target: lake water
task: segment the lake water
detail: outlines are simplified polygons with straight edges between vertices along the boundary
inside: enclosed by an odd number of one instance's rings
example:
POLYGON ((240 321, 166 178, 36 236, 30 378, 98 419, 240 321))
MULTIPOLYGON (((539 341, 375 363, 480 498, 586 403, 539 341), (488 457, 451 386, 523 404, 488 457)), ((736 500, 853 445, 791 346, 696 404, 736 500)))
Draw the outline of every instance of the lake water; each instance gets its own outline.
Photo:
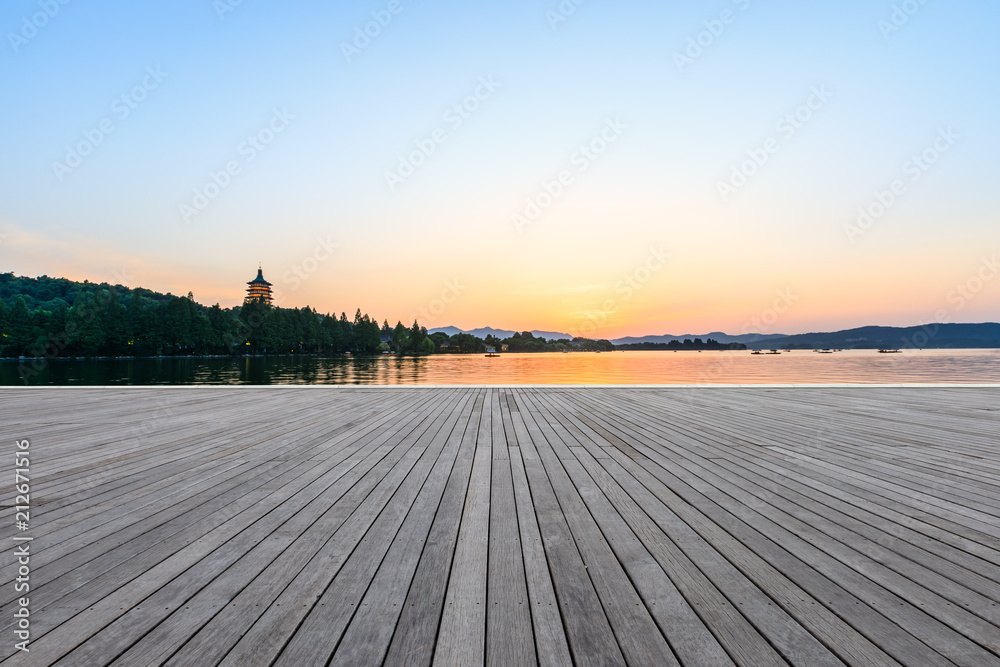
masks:
MULTIPOLYGON (((874 350, 851 350, 827 354, 797 350, 776 355, 751 355, 750 351, 702 352, 637 351, 592 353, 503 354, 492 359, 481 355, 434 355, 427 357, 279 357, 186 359, 56 360, 43 364, 27 385, 276 384, 476 384, 499 385, 548 384, 738 384, 785 383, 1000 383, 1000 350, 905 350, 898 354, 881 354, 874 350)), ((23 385, 18 366, 37 362, 0 361, 0 385, 23 385)))

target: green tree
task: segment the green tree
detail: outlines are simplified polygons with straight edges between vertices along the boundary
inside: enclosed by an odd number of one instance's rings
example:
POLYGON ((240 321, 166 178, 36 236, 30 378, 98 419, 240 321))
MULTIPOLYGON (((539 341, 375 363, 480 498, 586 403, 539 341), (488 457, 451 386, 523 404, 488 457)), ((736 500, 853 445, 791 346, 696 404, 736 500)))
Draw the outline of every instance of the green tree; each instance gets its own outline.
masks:
POLYGON ((381 341, 379 324, 365 313, 363 316, 359 307, 356 313, 353 325, 354 350, 360 354, 372 354, 377 352, 381 341))
POLYGON ((434 343, 436 348, 440 348, 441 344, 448 342, 450 346, 450 337, 445 333, 440 331, 430 334, 429 333, 429 337, 434 343))
POLYGON ((170 351, 174 353, 190 354, 194 347, 195 340, 194 336, 193 323, 196 313, 193 302, 186 298, 180 297, 173 297, 167 304, 164 310, 162 320, 162 329, 165 341, 170 351))
POLYGON ((0 350, 1 352, 8 334, 9 318, 7 308, 2 298, 0 298, 0 350))
POLYGON ((215 304, 207 311, 207 317, 210 330, 209 339, 210 349, 214 352, 233 352, 237 346, 235 321, 231 315, 222 310, 219 304, 215 304))
POLYGON ((321 323, 321 328, 325 341, 325 350, 330 353, 336 354, 340 354, 346 351, 341 323, 334 315, 327 315, 321 323))
POLYGON ((262 353, 266 350, 268 335, 265 328, 268 312, 270 307, 260 300, 254 300, 244 304, 241 308, 239 316, 241 337, 245 340, 247 351, 252 354, 262 353))
POLYGON ((70 310, 67 323, 67 331, 71 350, 77 354, 90 355, 98 354, 105 342, 105 334, 101 327, 98 308, 93 299, 80 292, 70 310))
POLYGON ((427 355, 434 353, 435 349, 435 344, 430 338, 425 336, 421 341, 418 348, 417 352, 418 354, 427 355))
POLYGON ((120 354, 127 341, 127 337, 124 314, 125 310, 120 301, 118 293, 114 288, 108 287, 97 292, 94 298, 97 305, 97 316, 105 337, 103 345, 103 352, 113 355, 120 354))
POLYGON ((303 352, 319 352, 321 344, 321 333, 319 314, 307 306, 300 311, 300 327, 299 327, 301 339, 300 346, 303 352))
POLYGON ((282 352, 309 353, 316 352, 339 353, 351 350, 367 355, 385 349, 383 337, 390 339, 390 347, 404 353, 425 354, 435 350, 443 335, 428 338, 427 331, 416 322, 411 329, 399 323, 391 329, 385 319, 381 324, 358 308, 353 323, 344 314, 320 316, 313 308, 289 309, 273 307, 258 301, 227 310, 217 305, 207 308, 195 302, 192 292, 183 297, 103 283, 79 282, 50 277, 28 278, 0 272, 0 351, 4 354, 85 355, 100 354, 118 355, 247 353, 282 352))
POLYGON ((423 341, 426 336, 426 330, 421 328, 417 321, 415 319, 408 332, 409 343, 407 352, 414 354, 418 354, 423 341))
POLYGON ((400 322, 398 320, 396 325, 392 331, 392 347, 399 353, 405 353, 409 348, 409 330, 400 322))
POLYGON ((9 317, 9 332, 7 342, 11 356, 18 356, 25 355, 29 346, 37 336, 33 330, 31 313, 29 311, 25 300, 22 296, 18 296, 15 301, 9 317))
POLYGON ((354 351, 353 326, 348 320, 345 312, 342 311, 341 315, 338 321, 342 343, 342 352, 354 351))
MULTIPOLYGON (((450 343, 452 351, 466 353, 485 352, 485 344, 483 340, 468 333, 458 333, 451 337, 450 343)), ((495 347, 499 347, 497 344, 495 347)))
POLYGON ((145 290, 137 289, 131 292, 125 316, 126 346, 129 355, 148 355, 157 353, 163 345, 163 338, 162 330, 159 324, 159 305, 157 301, 144 298, 145 290))

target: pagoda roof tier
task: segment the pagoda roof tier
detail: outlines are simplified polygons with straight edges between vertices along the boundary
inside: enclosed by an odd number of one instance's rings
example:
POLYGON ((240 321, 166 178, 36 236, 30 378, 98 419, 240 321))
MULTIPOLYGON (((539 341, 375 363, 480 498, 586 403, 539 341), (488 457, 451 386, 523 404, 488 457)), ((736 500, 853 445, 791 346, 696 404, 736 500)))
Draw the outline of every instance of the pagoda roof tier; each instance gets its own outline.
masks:
POLYGON ((257 277, 251 281, 246 284, 250 285, 259 284, 269 286, 273 285, 263 278, 261 267, 260 269, 259 267, 257 277))

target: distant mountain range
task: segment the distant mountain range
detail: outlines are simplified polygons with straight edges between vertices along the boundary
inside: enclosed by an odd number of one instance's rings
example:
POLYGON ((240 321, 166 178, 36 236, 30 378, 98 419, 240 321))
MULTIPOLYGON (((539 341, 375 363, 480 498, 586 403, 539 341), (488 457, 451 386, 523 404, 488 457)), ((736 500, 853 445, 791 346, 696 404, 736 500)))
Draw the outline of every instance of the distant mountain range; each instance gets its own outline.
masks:
POLYGON ((747 344, 749 348, 758 349, 812 348, 823 349, 845 349, 860 348, 864 349, 887 348, 895 349, 910 348, 989 348, 1000 347, 1000 323, 981 323, 977 324, 931 324, 909 327, 895 327, 869 326, 833 332, 790 335, 747 344))
POLYGON ((710 338, 720 343, 726 344, 731 343, 743 343, 749 346, 753 343, 773 339, 786 337, 786 334, 764 334, 754 333, 738 335, 729 335, 723 332, 714 332, 706 334, 696 334, 672 335, 668 334, 658 335, 651 335, 640 337, 627 337, 610 340, 613 344, 617 345, 639 343, 668 343, 673 340, 682 341, 688 339, 692 340, 699 338, 704 342, 710 338))
MULTIPOLYGON (((668 334, 618 338, 610 341, 616 345, 635 343, 667 343, 671 341, 700 338, 705 342, 710 338, 721 343, 743 343, 752 349, 812 348, 820 349, 935 348, 1000 348, 1000 323, 981 323, 977 324, 931 324, 908 327, 869 326, 833 332, 820 332, 790 335, 753 333, 734 335, 718 332, 699 334, 672 335, 668 334)), ((490 334, 502 339, 512 336, 514 331, 484 327, 463 332, 482 338, 490 334)), ((570 334, 532 330, 534 336, 552 340, 573 338, 570 334)), ((464 331, 454 326, 430 329, 431 333, 442 331, 450 336, 464 331)))
MULTIPOLYGON (((512 336, 516 332, 512 330, 507 330, 495 329, 491 327, 486 327, 470 330, 463 330, 453 326, 447 326, 438 328, 429 329, 428 333, 442 332, 450 336, 460 333, 467 333, 477 337, 485 339, 487 335, 492 335, 500 339, 504 339, 512 336)), ((574 337, 567 333, 541 331, 536 330, 531 331, 532 336, 544 338, 548 340, 571 339, 574 337)))
MULTIPOLYGON (((672 340, 679 340, 700 338, 704 341, 711 338, 721 343, 739 342, 748 344, 772 338, 784 338, 786 334, 759 334, 755 333, 740 335, 729 335, 722 332, 713 332, 708 334, 695 334, 673 335, 668 334, 618 338, 609 341, 616 345, 634 343, 668 343, 672 340)), ((511 330, 505 330, 486 327, 470 330, 463 330, 453 325, 439 328, 429 329, 429 333, 443 332, 450 336, 460 333, 467 333, 484 339, 489 333, 500 339, 510 338, 515 332, 511 330)), ((530 332, 536 337, 541 337, 547 340, 572 339, 573 335, 566 333, 534 330, 530 332)))

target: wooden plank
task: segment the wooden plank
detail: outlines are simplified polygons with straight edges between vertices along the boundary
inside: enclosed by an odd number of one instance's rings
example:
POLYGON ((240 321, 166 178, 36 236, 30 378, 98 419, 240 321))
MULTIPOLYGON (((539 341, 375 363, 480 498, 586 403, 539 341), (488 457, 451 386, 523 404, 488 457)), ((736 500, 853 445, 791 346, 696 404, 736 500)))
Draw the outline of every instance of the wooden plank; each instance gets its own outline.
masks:
MULTIPOLYGON (((846 660, 863 664, 886 664, 888 656, 819 605, 826 604, 849 610, 850 614, 864 620, 864 630, 892 631, 893 625, 877 615, 866 614, 866 609, 857 607, 858 600, 844 592, 793 557, 750 531, 739 532, 740 524, 729 524, 726 528, 742 539, 737 541, 706 515, 699 513, 658 479, 644 473, 645 461, 640 465, 623 454, 614 454, 620 465, 630 469, 628 474, 608 468, 616 480, 627 487, 643 508, 655 507, 661 502, 670 504, 651 514, 704 571, 786 656, 812 662, 827 654, 794 626, 796 622, 811 630, 846 660), (654 492, 655 496, 636 484, 637 480, 654 492), (785 576, 806 585, 804 589, 798 587, 785 576), (770 563, 749 548, 754 546, 770 563), (772 600, 780 605, 779 610, 772 607, 772 600)), ((737 624, 734 629, 743 635, 719 636, 738 662, 754 664, 757 660, 750 651, 755 638, 737 624)), ((896 632, 902 653, 910 661, 919 657, 928 662, 934 661, 926 646, 912 639, 908 642, 896 632)), ((715 611, 726 608, 717 602, 700 608, 715 611)), ((726 627, 722 619, 712 619, 711 628, 726 627)), ((637 448, 646 446, 635 441, 637 448)), ((759 644, 754 652, 762 651, 759 644)), ((601 418, 595 409, 595 418, 601 418)))
MULTIPOLYGON (((812 540, 824 540, 823 535, 801 524, 795 534, 783 527, 790 519, 785 515, 779 517, 771 513, 766 505, 749 501, 733 486, 688 463, 669 450, 663 449, 661 454, 646 450, 651 462, 643 464, 647 469, 731 532, 739 535, 744 543, 759 543, 759 549, 765 548, 768 542, 774 542, 799 558, 804 558, 822 575, 840 583, 859 598, 918 635, 924 641, 946 656, 973 661, 988 660, 986 654, 974 644, 929 617, 920 609, 890 591, 875 586, 812 545, 812 540), (709 475, 710 482, 698 475, 709 475), (760 541, 756 532, 768 541, 760 541), (749 527, 752 532, 745 530, 742 525, 749 527)), ((955 613, 950 609, 942 609, 942 613, 955 613)))
MULTIPOLYGON (((246 627, 256 621, 266 608, 278 595, 280 588, 275 579, 287 581, 291 575, 300 571, 310 557, 314 555, 318 544, 340 525, 329 510, 311 525, 312 518, 303 512, 304 519, 300 524, 309 526, 294 539, 279 557, 264 561, 269 572, 265 571, 252 583, 233 597, 227 609, 211 619, 212 628, 205 627, 177 653, 172 656, 168 664, 181 664, 209 659, 219 660, 241 638, 232 632, 233 628, 246 627)), ((175 642, 206 623, 195 619, 206 606, 203 602, 196 606, 193 599, 186 605, 183 628, 179 622, 161 624, 154 631, 175 642)), ((154 653, 147 644, 148 636, 133 648, 146 658, 154 653)), ((261 569, 237 565, 225 573, 249 574, 261 569)), ((444 414, 448 417, 444 427, 458 417, 458 412, 452 412, 453 402, 449 402, 444 414)), ((291 526, 286 523, 273 535, 291 532, 291 526)), ((170 649, 168 641, 160 639, 160 651, 170 649)), ((418 440, 415 447, 406 453, 419 453, 422 440, 418 440)), ((440 422, 433 422, 425 433, 431 433, 440 422)), ((211 585, 217 587, 218 580, 211 585)))
MULTIPOLYGON (((499 666, 536 664, 535 644, 514 495, 512 474, 509 456, 499 460, 495 457, 492 466, 489 529, 486 647, 486 664, 499 666)), ((501 448, 506 452, 506 444, 494 441, 494 450, 501 448)))
POLYGON ((385 660, 386 664, 430 665, 432 659, 440 620, 469 484, 483 401, 483 392, 475 392, 472 412, 465 421, 461 444, 454 467, 411 584, 385 660))
MULTIPOLYGON (((540 458, 566 523, 579 552, 584 567, 602 604, 620 650, 626 661, 638 664, 677 664, 669 645, 643 605, 640 598, 587 509, 560 462, 574 457, 569 447, 563 447, 565 454, 561 460, 547 442, 537 444, 540 458)), ((540 411, 536 421, 550 442, 557 431, 544 418, 546 414, 540 411)), ((559 566, 550 561, 551 568, 559 566)))
MULTIPOLYGON (((47 599, 46 590, 70 585, 79 598, 80 588, 89 578, 98 577, 106 571, 114 581, 126 582, 128 569, 121 566, 122 559, 135 560, 137 553, 145 564, 133 563, 129 566, 135 571, 148 568, 158 552, 168 554, 175 548, 170 544, 184 544, 187 535, 202 535, 227 517, 227 513, 242 505, 238 499, 258 486, 269 493, 272 486, 267 480, 297 463, 286 459, 280 465, 272 463, 273 472, 263 476, 259 471, 250 470, 243 477, 245 481, 242 486, 232 487, 224 485, 205 494, 189 498, 181 505, 172 507, 166 517, 177 516, 174 520, 157 525, 157 514, 151 514, 136 526, 137 530, 124 530, 115 535, 116 541, 110 544, 106 541, 94 545, 97 550, 82 550, 72 553, 70 558, 60 560, 49 568, 43 566, 38 569, 45 574, 42 586, 35 591, 36 609, 43 609, 47 599), (228 495, 217 496, 214 501, 227 508, 227 512, 213 511, 213 492, 217 494, 228 489, 228 495), (86 561, 89 553, 98 553, 101 548, 115 547, 102 555, 99 560, 86 561), (71 572, 73 577, 70 584, 59 582, 61 572, 71 572), (147 523, 156 529, 151 531, 142 524, 147 523), (139 536, 130 543, 133 534, 139 536), (164 539, 169 541, 163 544, 157 542, 164 539), (58 566, 54 573, 47 571, 58 566), (179 514, 179 509, 187 512, 179 514)), ((296 482, 304 484, 323 472, 323 468, 315 468, 315 476, 300 474, 296 482)), ((350 449, 327 461, 327 466, 332 466, 350 454, 350 449)), ((100 594, 100 580, 90 587, 100 594)), ((84 601, 77 606, 87 606, 90 602, 84 601)), ((36 629, 40 635, 45 625, 36 629)))
POLYGON ((393 543, 372 580, 367 592, 336 650, 335 661, 341 664, 381 664, 385 657, 399 617, 404 607, 409 589, 435 515, 454 467, 469 413, 461 408, 462 404, 470 403, 467 394, 451 412, 435 439, 427 449, 427 453, 440 452, 426 483, 419 493, 393 543))
POLYGON ((572 662, 564 626, 545 555, 539 527, 519 447, 511 451, 512 480, 519 530, 519 537, 522 553, 538 663, 543 666, 567 665, 572 662))
MULTIPOLYGON (((315 483, 314 476, 300 476, 287 480, 274 480, 278 484, 266 483, 257 491, 246 495, 247 504, 230 503, 212 513, 213 522, 223 521, 215 528, 196 524, 191 529, 200 531, 177 543, 187 545, 158 564, 151 566, 164 556, 153 551, 137 557, 150 560, 150 568, 146 573, 123 586, 117 582, 110 588, 121 587, 90 608, 90 613, 78 614, 58 628, 51 637, 44 635, 32 646, 35 653, 51 652, 60 655, 71 649, 82 640, 129 611, 138 603, 188 568, 204 563, 211 566, 214 559, 205 560, 208 555, 242 533, 254 523, 267 526, 259 521, 277 509, 270 521, 281 521, 282 515, 287 516, 324 490, 324 485, 315 483), (299 492, 310 483, 314 490, 310 496, 299 492)), ((345 491, 371 471, 388 464, 383 462, 393 452, 388 437, 400 431, 390 431, 366 444, 368 457, 357 466, 355 461, 344 462, 351 471, 338 483, 345 491)), ((107 583, 95 579, 92 587, 97 593, 107 594, 107 583)), ((115 582, 116 570, 104 575, 107 582, 115 582)), ((182 586, 179 593, 189 596, 197 591, 182 586)), ((358 486, 355 493, 360 500, 367 491, 358 486)), ((401 451, 389 458, 388 463, 402 455, 401 451)), ((353 507, 348 495, 343 506, 353 507)), ((334 488, 334 499, 344 493, 334 488)), ((332 467, 337 461, 332 459, 326 467, 332 467)), ((405 434, 405 422, 398 428, 405 434)), ((180 602, 174 602, 173 609, 179 608, 180 602)), ((370 477, 376 482, 380 476, 370 477)))
MULTIPOLYGON (((234 631, 240 632, 237 642, 220 663, 226 665, 241 665, 259 661, 271 662, 278 656, 309 612, 318 605, 322 608, 326 603, 320 602, 320 598, 340 572, 397 488, 399 483, 382 482, 373 489, 360 487, 351 491, 368 503, 364 511, 355 511, 355 507, 346 504, 334 517, 331 525, 319 525, 310 537, 309 549, 314 554, 267 608, 252 624, 249 629, 237 626, 234 631)), ((420 442, 419 424, 429 424, 444 407, 429 401, 413 418, 419 429, 391 442, 394 457, 407 456, 411 443, 420 442)), ((203 641, 210 642, 214 635, 205 632, 203 641)), ((397 502, 393 513, 396 517, 401 505, 397 502)), ((422 457, 423 451, 416 451, 416 457, 422 457)), ((391 515, 383 524, 394 519, 391 515)))
MULTIPOLYGON (((604 665, 625 664, 625 660, 584 561, 573 537, 540 458, 523 459, 524 469, 544 552, 573 661, 578 665, 604 665)), ((535 454, 545 443, 545 437, 534 419, 539 416, 537 405, 529 399, 534 390, 518 391, 518 397, 522 400, 520 413, 535 444, 535 454)), ((531 571, 538 577, 542 573, 537 564, 531 571)), ((549 633, 556 634, 550 627, 549 633)))
POLYGON ((633 532, 632 524, 616 508, 625 502, 625 492, 615 484, 596 460, 584 450, 578 454, 579 462, 566 462, 566 468, 623 566, 634 583, 649 613, 655 620, 682 664, 698 664, 727 665, 734 663, 668 575, 674 568, 663 569, 646 544, 652 538, 645 532, 633 532), (610 499, 617 493, 621 494, 618 505, 610 499))
POLYGON ((534 504, 543 545, 559 607, 565 626, 567 638, 574 663, 578 665, 618 665, 626 663, 591 579, 540 461, 533 459, 524 462, 529 487, 534 504))
MULTIPOLYGON (((476 450, 445 601, 433 661, 434 665, 482 665, 485 660, 487 585, 487 565, 489 541, 490 485, 492 463, 491 448, 477 443, 476 450)), ((483 417, 485 422, 488 411, 484 406, 483 417)), ((483 434, 482 423, 479 434, 483 434)))
MULTIPOLYGON (((1000 451, 996 446, 999 388, 970 388, 317 388, 222 388, 0 389, 6 412, 0 435, 32 438, 32 627, 31 664, 485 664, 709 664, 1000 665, 1000 451)), ((10 632, 14 597, 9 578, 0 597, 0 630, 10 632)), ((0 507, 0 540, 14 536, 12 507, 0 507)), ((0 664, 27 665, 9 644, 0 650, 0 664)))

